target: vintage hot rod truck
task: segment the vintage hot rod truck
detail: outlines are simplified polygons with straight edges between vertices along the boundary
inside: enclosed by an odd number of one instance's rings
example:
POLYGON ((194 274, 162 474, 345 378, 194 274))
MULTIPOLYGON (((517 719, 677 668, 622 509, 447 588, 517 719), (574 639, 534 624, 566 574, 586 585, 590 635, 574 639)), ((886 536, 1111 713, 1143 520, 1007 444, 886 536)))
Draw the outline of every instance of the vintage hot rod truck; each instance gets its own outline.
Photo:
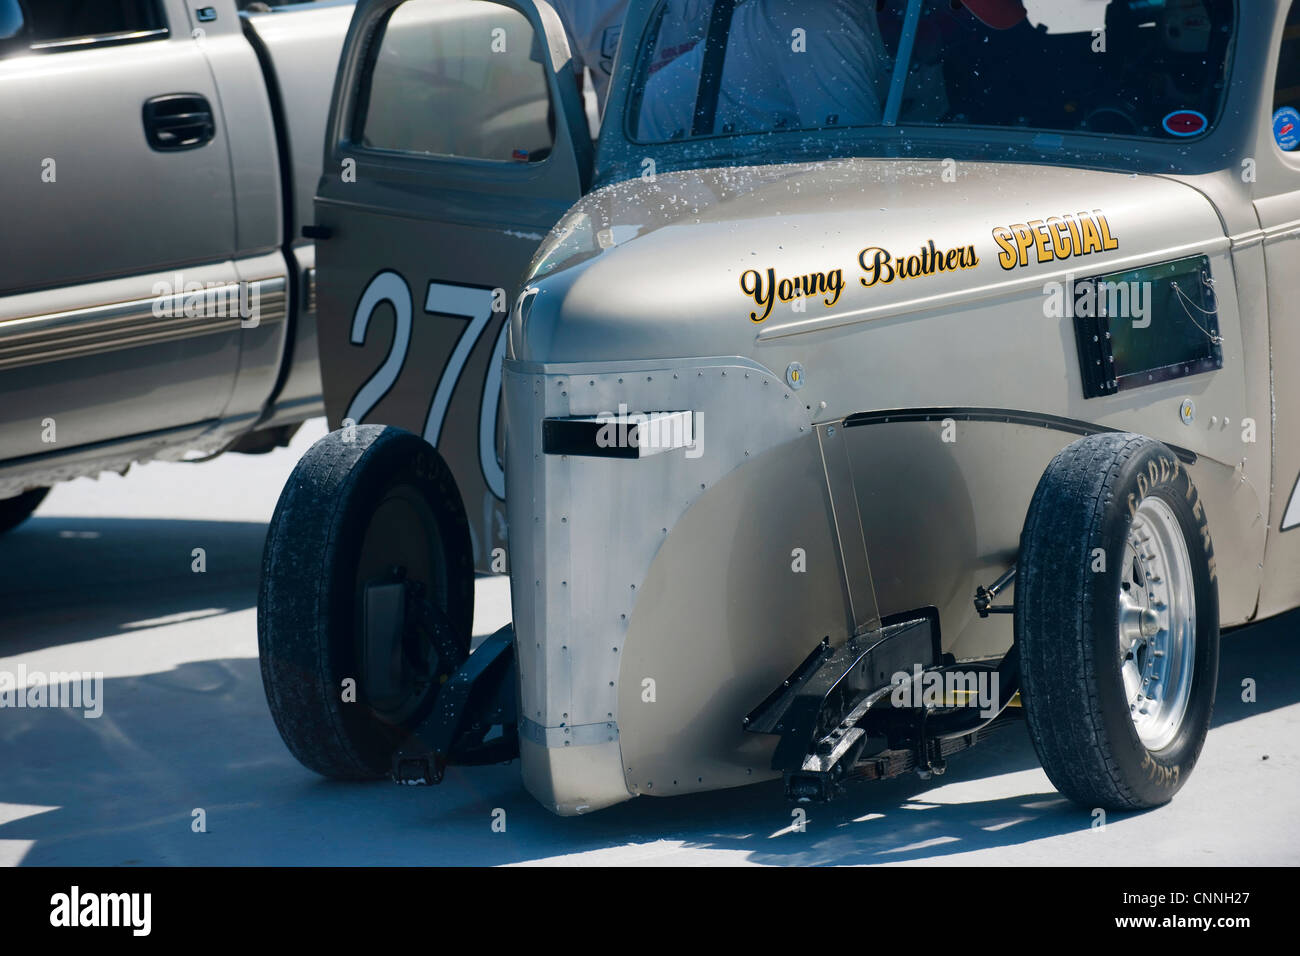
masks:
POLYGON ((584 813, 641 795, 676 795, 783 776, 794 799, 828 799, 852 780, 942 771, 947 756, 1021 716, 1052 783, 1084 807, 1143 808, 1170 800, 1197 761, 1213 710, 1220 631, 1300 605, 1300 381, 1290 373, 1300 355, 1300 11, 1284 0, 1084 0, 1058 4, 884 0, 637 0, 630 5, 594 157, 559 22, 548 4, 523 0, 367 0, 358 5, 342 58, 327 135, 325 169, 355 162, 356 182, 325 175, 318 194, 322 367, 332 432, 303 459, 283 492, 267 541, 258 621, 263 674, 275 722, 295 756, 323 775, 437 783, 447 765, 521 758, 525 787, 555 813, 584 813), (509 560, 514 624, 469 652, 474 574, 509 560))

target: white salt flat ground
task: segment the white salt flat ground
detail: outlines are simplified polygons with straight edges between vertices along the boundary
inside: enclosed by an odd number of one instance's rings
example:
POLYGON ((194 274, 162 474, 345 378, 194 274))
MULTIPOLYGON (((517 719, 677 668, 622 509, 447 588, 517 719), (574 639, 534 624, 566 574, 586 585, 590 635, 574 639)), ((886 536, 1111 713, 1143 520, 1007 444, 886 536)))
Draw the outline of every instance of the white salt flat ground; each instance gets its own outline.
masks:
MULTIPOLYGON (((1063 864, 1283 864, 1300 862, 1300 821, 1293 809, 1300 786, 1300 615, 1265 623, 1225 638, 1219 707, 1198 770, 1170 807, 1111 818, 1104 831, 1053 792, 1021 727, 954 759, 946 776, 927 782, 911 777, 863 788, 839 804, 810 810, 805 832, 795 832, 778 784, 674 799, 642 798, 587 818, 559 819, 542 810, 520 787, 517 766, 451 770, 445 785, 433 789, 329 783, 300 768, 285 750, 268 715, 256 658, 255 601, 262 539, 278 492, 298 456, 325 430, 318 421, 305 428, 291 448, 263 457, 229 456, 205 464, 152 464, 129 474, 57 487, 32 521, 0 541, 0 670, 103 671, 106 708, 96 721, 62 710, 0 710, 0 865, 271 864, 1063 864), (1258 682, 1258 703, 1241 703, 1239 687, 1248 676, 1258 682), (206 548, 207 573, 191 573, 191 549, 206 548), (193 809, 206 811, 207 833, 191 832, 193 809), (507 832, 492 832, 493 809, 506 810, 507 832)), ((509 619, 509 593, 504 579, 480 580, 476 632, 485 635, 509 619)))

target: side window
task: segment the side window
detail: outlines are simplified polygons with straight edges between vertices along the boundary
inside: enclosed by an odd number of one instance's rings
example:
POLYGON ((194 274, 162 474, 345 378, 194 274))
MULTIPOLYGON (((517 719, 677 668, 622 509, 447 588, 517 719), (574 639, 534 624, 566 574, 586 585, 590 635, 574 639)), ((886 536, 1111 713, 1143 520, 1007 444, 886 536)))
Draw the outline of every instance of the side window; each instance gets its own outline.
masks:
POLYGON ((1300 148, 1300 0, 1296 0, 1290 8, 1281 40, 1274 96, 1273 132, 1276 143, 1283 151, 1292 152, 1300 148))
POLYGON ((373 43, 353 128, 353 139, 360 146, 418 154, 521 163, 539 162, 549 156, 554 140, 554 119, 541 52, 528 19, 511 8, 483 0, 409 0, 395 9, 373 43))
MULTIPOLYGON (((16 8, 23 23, 19 48, 36 52, 56 52, 93 46, 163 38, 167 35, 167 25, 157 0, 0 0, 0 22, 6 8, 16 8)), ((15 51, 13 46, 5 48, 9 53, 15 51)))

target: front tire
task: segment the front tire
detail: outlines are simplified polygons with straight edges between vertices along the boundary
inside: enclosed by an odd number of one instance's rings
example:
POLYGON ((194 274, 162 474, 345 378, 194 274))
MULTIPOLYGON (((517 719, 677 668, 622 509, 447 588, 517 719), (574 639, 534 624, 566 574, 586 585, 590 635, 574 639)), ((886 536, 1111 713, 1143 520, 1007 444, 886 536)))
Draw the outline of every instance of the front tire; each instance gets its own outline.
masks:
POLYGON ((1197 760, 1210 725, 1218 671, 1219 629, 1217 585, 1207 515, 1185 465, 1163 444, 1131 433, 1089 436, 1067 447, 1051 462, 1034 493, 1022 534, 1016 581, 1015 639, 1019 647, 1022 697, 1031 740, 1049 778, 1061 792, 1084 807, 1123 810, 1150 808, 1168 802, 1186 781, 1197 760))
POLYGON ((432 708, 446 670, 428 636, 416 632, 401 641, 401 686, 396 696, 382 700, 369 692, 363 669, 363 595, 368 584, 397 576, 414 584, 449 625, 464 657, 469 647, 473 616, 474 566, 468 521, 452 475, 437 451, 416 435, 397 428, 363 425, 352 434, 335 431, 316 443, 297 465, 279 499, 265 545, 258 608, 259 657, 268 704, 280 734, 297 760, 324 777, 370 780, 388 774, 393 751, 432 708))

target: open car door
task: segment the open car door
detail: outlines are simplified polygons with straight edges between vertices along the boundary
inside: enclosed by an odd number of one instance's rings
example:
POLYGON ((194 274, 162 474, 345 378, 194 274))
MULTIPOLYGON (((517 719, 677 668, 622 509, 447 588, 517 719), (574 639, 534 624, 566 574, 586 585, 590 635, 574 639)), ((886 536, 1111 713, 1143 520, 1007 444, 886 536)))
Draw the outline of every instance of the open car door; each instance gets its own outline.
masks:
POLYGON ((321 372, 330 427, 367 423, 397 425, 427 439, 449 464, 469 518, 477 569, 504 571, 492 553, 505 542, 503 447, 499 394, 510 307, 517 283, 541 239, 590 182, 592 147, 563 29, 550 5, 523 0, 364 0, 358 5, 345 43, 328 123, 323 174, 316 196, 317 282, 321 372))

